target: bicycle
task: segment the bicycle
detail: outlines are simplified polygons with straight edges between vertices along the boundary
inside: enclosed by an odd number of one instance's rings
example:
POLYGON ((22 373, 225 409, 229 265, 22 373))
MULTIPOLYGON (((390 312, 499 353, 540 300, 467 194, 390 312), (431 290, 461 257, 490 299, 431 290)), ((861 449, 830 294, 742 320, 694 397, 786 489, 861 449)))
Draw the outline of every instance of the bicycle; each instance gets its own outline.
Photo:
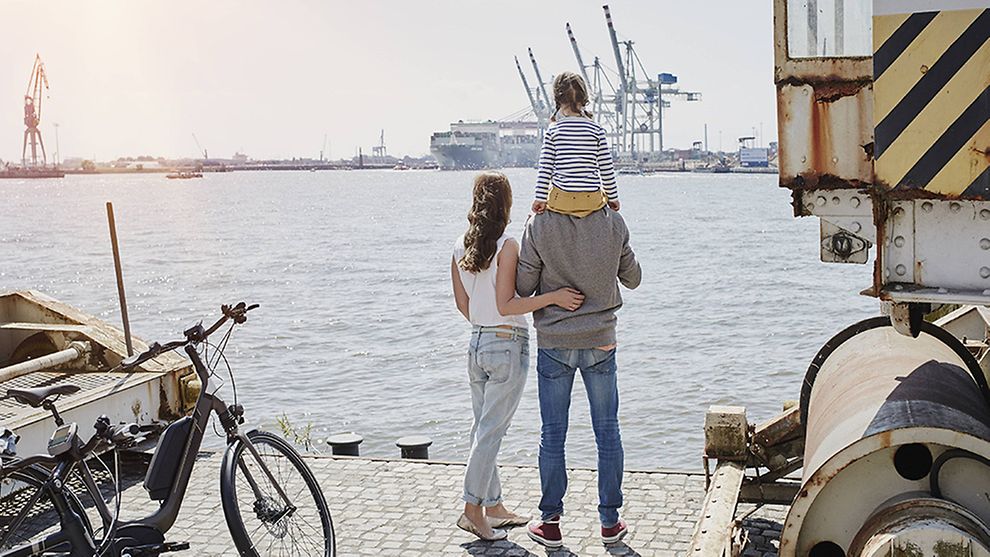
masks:
POLYGON ((228 441, 221 468, 220 494, 226 522, 239 555, 257 557, 271 554, 336 556, 332 519, 325 498, 311 470, 290 444, 277 435, 257 430, 241 433, 244 410, 235 400, 230 406, 209 391, 210 380, 227 344, 234 327, 247 321, 247 312, 259 306, 242 304, 221 307, 222 317, 206 330, 200 322, 184 332, 184 339, 163 344, 153 343, 145 352, 126 358, 114 369, 126 371, 167 352, 182 348, 191 360, 202 386, 192 414, 172 422, 163 432, 154 451, 143 483, 152 501, 159 501, 159 508, 143 519, 119 522, 120 488, 119 466, 115 477, 104 463, 104 467, 116 480, 116 512, 112 512, 96 484, 89 460, 105 451, 116 451, 140 441, 140 429, 136 424, 112 425, 105 415, 96 420, 94 435, 84 444, 75 423, 65 424, 54 404, 59 396, 79 391, 79 387, 66 384, 30 389, 8 389, 7 396, 35 408, 41 407, 51 412, 57 428, 48 442, 49 454, 5 461, 0 468, 3 496, 26 502, 10 517, 0 517, 0 557, 36 557, 58 555, 73 557, 152 557, 189 548, 186 542, 165 542, 165 536, 176 521, 211 414, 215 412, 228 441), (80 482, 91 499, 102 524, 95 529, 72 485, 80 482), (228 321, 233 321, 220 342, 214 345, 207 339, 228 321), (44 516, 58 519, 58 531, 45 530, 44 516), (211 359, 206 351, 211 347, 215 349, 211 359))

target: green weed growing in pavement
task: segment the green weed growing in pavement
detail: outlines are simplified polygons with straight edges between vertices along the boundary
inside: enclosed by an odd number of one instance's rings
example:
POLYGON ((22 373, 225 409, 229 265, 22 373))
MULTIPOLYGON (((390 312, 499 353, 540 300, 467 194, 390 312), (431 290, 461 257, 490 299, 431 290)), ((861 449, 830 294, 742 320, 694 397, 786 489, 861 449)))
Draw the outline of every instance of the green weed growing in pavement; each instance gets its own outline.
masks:
POLYGON ((310 422, 300 427, 293 424, 284 412, 281 416, 276 419, 278 425, 284 437, 291 440, 296 445, 301 447, 307 452, 312 450, 314 446, 312 436, 313 424, 310 422))

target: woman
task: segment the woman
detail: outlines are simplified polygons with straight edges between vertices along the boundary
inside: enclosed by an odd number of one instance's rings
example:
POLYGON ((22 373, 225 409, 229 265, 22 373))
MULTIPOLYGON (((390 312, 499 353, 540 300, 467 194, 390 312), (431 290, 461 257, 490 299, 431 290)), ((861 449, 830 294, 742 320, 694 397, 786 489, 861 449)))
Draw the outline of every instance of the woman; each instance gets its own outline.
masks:
POLYGON ((567 288, 528 298, 516 297, 515 279, 519 248, 517 241, 505 234, 512 203, 512 192, 507 178, 499 172, 486 172, 477 176, 474 183, 472 207, 468 215, 468 231, 457 240, 451 262, 451 278, 457 308, 473 327, 468 355, 468 371, 471 389, 474 418, 471 434, 471 448, 464 480, 464 511, 456 525, 484 540, 504 539, 507 535, 502 528, 525 525, 529 519, 514 514, 504 507, 496 464, 496 459, 502 439, 518 406, 525 384, 529 363, 528 326, 523 315, 550 305, 556 305, 571 311, 580 307, 584 298, 580 292, 567 288))

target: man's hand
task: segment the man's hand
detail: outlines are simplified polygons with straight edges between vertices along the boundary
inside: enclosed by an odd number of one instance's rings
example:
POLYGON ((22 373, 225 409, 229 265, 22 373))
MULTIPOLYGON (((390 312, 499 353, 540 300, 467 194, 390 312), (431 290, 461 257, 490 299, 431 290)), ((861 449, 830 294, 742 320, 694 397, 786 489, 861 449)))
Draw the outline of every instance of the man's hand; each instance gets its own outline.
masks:
POLYGON ((612 201, 608 201, 608 206, 614 211, 619 211, 620 209, 620 204, 619 200, 616 200, 612 201))
POLYGON ((532 211, 537 214, 542 214, 546 210, 547 202, 537 200, 533 202, 532 211))

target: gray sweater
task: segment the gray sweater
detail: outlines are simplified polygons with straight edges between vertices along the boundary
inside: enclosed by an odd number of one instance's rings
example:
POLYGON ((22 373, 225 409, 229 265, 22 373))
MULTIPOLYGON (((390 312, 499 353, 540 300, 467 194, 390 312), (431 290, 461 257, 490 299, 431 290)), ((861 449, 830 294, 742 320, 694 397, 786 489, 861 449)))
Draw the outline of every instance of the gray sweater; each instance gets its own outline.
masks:
POLYGON ((564 287, 573 287, 585 295, 584 303, 578 310, 571 312, 557 306, 549 306, 533 313, 539 348, 592 348, 613 344, 616 340, 616 311, 623 305, 617 281, 633 290, 641 283, 641 268, 629 244, 629 231, 622 217, 607 207, 581 219, 548 211, 531 217, 526 224, 522 239, 516 279, 517 292, 522 296, 544 293, 564 287))

